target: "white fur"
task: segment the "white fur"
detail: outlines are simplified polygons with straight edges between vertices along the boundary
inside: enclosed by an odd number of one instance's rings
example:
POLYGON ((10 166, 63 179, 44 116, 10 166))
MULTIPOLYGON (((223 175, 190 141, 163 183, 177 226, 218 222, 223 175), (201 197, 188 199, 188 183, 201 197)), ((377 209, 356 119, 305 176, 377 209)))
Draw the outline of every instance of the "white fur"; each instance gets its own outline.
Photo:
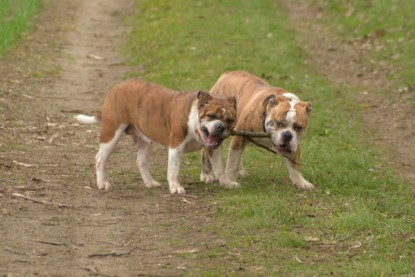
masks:
POLYGON ((152 147, 151 143, 146 142, 146 140, 141 137, 137 139, 138 154, 137 157, 137 165, 139 169, 142 178, 147 188, 157 187, 161 186, 159 185, 161 184, 154 180, 150 173, 148 160, 148 156, 150 155, 152 147))
POLYGON ((200 149, 203 145, 203 141, 199 134, 200 134, 200 126, 198 113, 197 106, 194 104, 191 109, 188 119, 187 125, 188 129, 188 133, 186 137, 181 144, 174 148, 169 148, 168 155, 168 172, 167 177, 169 185, 170 191, 173 194, 179 194, 186 193, 184 189, 180 184, 178 178, 180 169, 181 159, 184 152, 191 152, 200 149))
POLYGON ((107 143, 100 143, 99 150, 95 158, 96 162, 96 171, 97 183, 98 189, 103 189, 108 190, 112 188, 109 182, 105 180, 105 166, 108 159, 113 151, 115 147, 122 135, 124 131, 127 126, 123 123, 117 130, 112 140, 107 143))
POLYGON ((178 178, 179 173, 180 169, 181 158, 183 153, 183 150, 185 143, 180 144, 177 148, 169 148, 168 155, 168 172, 167 177, 171 194, 181 194, 185 193, 185 192, 184 188, 180 185, 178 178))
POLYGON ((227 178, 231 181, 236 183, 238 171, 240 167, 242 155, 244 150, 244 148, 238 149, 240 150, 235 150, 230 147, 228 157, 226 168, 226 172, 227 178))
POLYGON ((297 169, 295 169, 289 159, 285 158, 286 163, 289 171, 289 175, 290 179, 294 185, 301 189, 308 190, 314 189, 314 188, 313 184, 307 181, 297 169))
POLYGON ((212 183, 216 181, 217 179, 213 171, 212 171, 208 173, 206 173, 202 171, 200 177, 200 181, 206 183, 212 183))
POLYGON ((216 125, 220 122, 222 121, 219 120, 214 120, 204 123, 203 124, 207 129, 209 133, 213 133, 215 131, 216 125))
POLYGON ((283 96, 289 100, 291 102, 300 102, 300 101, 299 97, 292 93, 288 92, 286 93, 284 93, 283 96))
POLYGON ((84 124, 98 124, 100 122, 96 116, 95 116, 78 115, 74 117, 76 120, 84 124))
POLYGON ((234 187, 238 187, 240 186, 238 182, 236 182, 236 177, 235 180, 231 180, 225 173, 224 168, 222 157, 223 150, 223 146, 221 145, 216 149, 215 149, 209 157, 215 175, 221 185, 226 187, 229 188, 234 187))

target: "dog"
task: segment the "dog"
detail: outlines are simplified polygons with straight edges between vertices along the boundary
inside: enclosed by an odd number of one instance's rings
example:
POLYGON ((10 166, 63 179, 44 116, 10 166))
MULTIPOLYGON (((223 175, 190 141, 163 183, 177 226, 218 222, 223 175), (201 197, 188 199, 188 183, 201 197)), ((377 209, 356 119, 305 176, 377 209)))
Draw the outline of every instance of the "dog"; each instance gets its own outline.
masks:
MULTIPOLYGON (((255 143, 271 148, 278 154, 284 156, 291 180, 294 185, 301 189, 309 190, 314 188, 313 184, 304 179, 300 171, 300 141, 306 131, 308 118, 312 109, 311 103, 302 101, 295 95, 277 87, 272 86, 260 78, 244 71, 235 71, 222 74, 211 90, 211 95, 226 97, 236 96, 237 102, 237 118, 235 130, 255 132, 267 132, 271 138, 252 138, 255 143)), ((234 136, 231 140, 229 152, 225 174, 233 186, 238 187, 237 176, 243 176, 247 174, 242 165, 241 158, 246 145, 249 141, 246 137, 234 136)), ((214 150, 202 149, 202 172, 200 178, 202 182, 210 183, 215 180, 209 160, 210 155, 217 156, 216 152, 222 152, 221 146, 214 150)))
MULTIPOLYGON (((138 153, 137 164, 146 188, 161 186, 158 182, 154 180, 149 171, 148 156, 151 151, 152 144, 156 143, 168 148, 168 169, 167 178, 171 194, 180 194, 185 192, 178 179, 181 161, 183 153, 199 150, 204 147, 211 150, 218 148, 224 139, 228 137, 236 121, 236 98, 232 96, 224 98, 200 91, 196 92, 180 93, 155 84, 136 79, 130 79, 122 82, 111 89, 106 96, 100 114, 95 116, 78 115, 74 118, 83 124, 101 124, 99 150, 95 158, 97 185, 98 189, 110 190, 111 185, 105 178, 105 165, 120 138, 124 133, 132 136, 138 147, 138 153)), ((220 155, 210 155, 209 160, 213 166, 213 170, 221 185, 227 186, 231 183, 226 177, 222 160, 220 155)))

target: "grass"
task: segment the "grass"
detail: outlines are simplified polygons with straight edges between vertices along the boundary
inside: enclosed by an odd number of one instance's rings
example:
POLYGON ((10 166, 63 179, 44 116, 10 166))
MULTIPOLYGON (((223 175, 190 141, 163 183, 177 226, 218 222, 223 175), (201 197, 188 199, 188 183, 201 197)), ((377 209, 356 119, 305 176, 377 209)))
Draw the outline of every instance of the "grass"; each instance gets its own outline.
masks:
POLYGON ((381 61, 386 61, 400 70, 391 73, 390 78, 398 82, 401 89, 408 85, 413 92, 415 69, 415 16, 412 14, 415 9, 415 2, 410 0, 384 0, 368 1, 362 0, 352 1, 340 0, 330 1, 314 0, 314 4, 324 8, 327 16, 321 20, 325 24, 329 24, 336 32, 347 40, 364 40, 368 38, 376 40, 377 47, 374 47, 371 57, 381 61))
MULTIPOLYGON (((217 1, 189 1, 141 0, 137 7, 138 11, 132 22, 136 28, 131 35, 129 46, 132 67, 137 68, 128 74, 170 87, 183 90, 200 89, 209 90, 221 73, 227 70, 243 69, 267 79, 270 83, 285 88, 314 104, 307 137, 303 142, 303 175, 319 188, 313 192, 299 191, 290 184, 286 168, 281 159, 251 148, 244 154, 244 162, 250 176, 241 180, 242 188, 237 190, 213 189, 220 204, 215 211, 213 227, 226 242, 226 247, 213 247, 194 256, 200 266, 192 269, 189 275, 215 276, 220 275, 318 275, 371 276, 414 275, 415 223, 414 195, 410 185, 395 177, 380 154, 367 141, 359 115, 361 111, 353 102, 353 89, 328 83, 304 62, 304 52, 296 42, 295 35, 283 8, 271 1, 229 0, 217 1)), ((196 181, 199 175, 198 153, 186 157, 191 165, 183 167, 182 174, 196 181)), ((403 65, 410 67, 412 61, 403 61, 403 65)), ((404 71, 399 78, 407 78, 404 71)))
POLYGON ((32 20, 34 16, 39 9, 41 5, 41 0, 1 0, 0 3, 0 58, 3 58, 9 49, 20 39, 22 35, 31 25, 32 20))

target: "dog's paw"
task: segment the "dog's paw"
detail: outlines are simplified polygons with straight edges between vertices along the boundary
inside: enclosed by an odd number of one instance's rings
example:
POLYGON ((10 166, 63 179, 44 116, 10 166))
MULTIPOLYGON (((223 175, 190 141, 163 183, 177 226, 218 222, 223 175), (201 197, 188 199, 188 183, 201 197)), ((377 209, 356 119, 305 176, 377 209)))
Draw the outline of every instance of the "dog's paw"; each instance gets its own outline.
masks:
POLYGON ((240 187, 240 184, 238 182, 229 180, 225 180, 219 183, 222 185, 220 186, 224 186, 226 188, 235 188, 240 187))
POLYGON ((248 172, 244 169, 242 169, 238 171, 238 177, 244 177, 248 176, 248 172))
POLYGON ((145 184, 146 188, 150 188, 159 187, 162 185, 160 183, 154 180, 152 182, 148 183, 145 184))
POLYGON ((216 181, 217 179, 213 173, 209 173, 207 174, 203 172, 202 172, 200 176, 200 181, 206 183, 212 183, 216 181))
POLYGON ((112 187, 109 181, 105 181, 101 184, 97 184, 99 190, 105 190, 107 191, 111 189, 112 187))
POLYGON ((314 185, 306 180, 304 179, 303 179, 298 182, 293 185, 295 185, 300 189, 307 190, 311 190, 315 189, 314 185))
POLYGON ((174 185, 172 185, 170 186, 170 190, 171 194, 185 194, 185 191, 183 187, 178 184, 174 185))

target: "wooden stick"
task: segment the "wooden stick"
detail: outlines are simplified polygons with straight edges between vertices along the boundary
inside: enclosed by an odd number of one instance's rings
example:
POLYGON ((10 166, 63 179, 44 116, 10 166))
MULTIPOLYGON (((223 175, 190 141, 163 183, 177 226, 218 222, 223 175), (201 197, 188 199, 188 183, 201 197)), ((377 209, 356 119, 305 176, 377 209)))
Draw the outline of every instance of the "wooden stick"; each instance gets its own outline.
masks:
POLYGON ((100 253, 92 254, 88 255, 88 258, 101 257, 113 256, 114 257, 126 256, 130 255, 133 251, 139 249, 138 247, 135 247, 130 250, 131 251, 125 252, 116 252, 104 253, 100 253))
POLYGON ((20 198, 40 204, 51 205, 57 206, 61 208, 73 208, 73 206, 68 205, 59 203, 46 201, 42 200, 39 200, 34 198, 28 197, 18 193, 13 193, 12 196, 20 198))
MULTIPOLYGON (((270 135, 266 133, 258 133, 254 132, 244 131, 231 130, 231 136, 241 136, 246 137, 246 139, 257 146, 266 150, 276 155, 279 155, 274 150, 255 141, 251 138, 257 137, 262 138, 270 138, 270 135)), ((294 164, 299 165, 304 165, 293 160, 289 157, 284 155, 281 156, 283 156, 288 159, 288 160, 294 164)))
POLYGON ((33 240, 31 241, 36 242, 46 244, 57 246, 66 246, 66 244, 64 243, 56 242, 52 241, 40 240, 33 240))
POLYGON ((265 133, 259 133, 246 131, 232 130, 231 131, 231 136, 237 136, 252 137, 256 137, 269 138, 270 136, 269 134, 265 133))

